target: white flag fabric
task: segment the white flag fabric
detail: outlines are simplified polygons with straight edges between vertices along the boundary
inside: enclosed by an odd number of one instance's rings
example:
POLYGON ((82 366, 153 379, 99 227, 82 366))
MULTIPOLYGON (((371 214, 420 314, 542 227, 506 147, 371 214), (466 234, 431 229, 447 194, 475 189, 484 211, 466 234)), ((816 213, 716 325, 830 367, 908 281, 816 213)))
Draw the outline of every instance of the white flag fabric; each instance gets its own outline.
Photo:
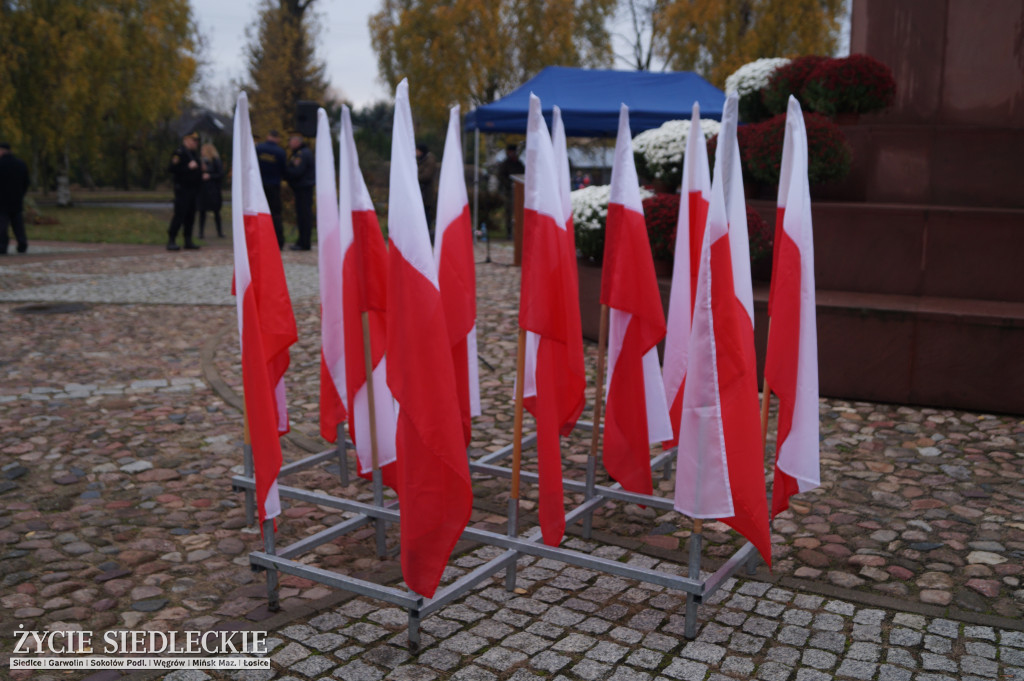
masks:
POLYGON ((455 106, 451 109, 439 180, 434 255, 450 338, 466 444, 470 442, 472 417, 481 414, 477 347, 475 260, 470 212, 465 180, 465 169, 460 130, 460 108, 455 106))
POLYGON ((701 246, 705 230, 711 187, 706 141, 701 131, 699 105, 695 101, 692 111, 691 123, 683 165, 680 205, 676 234, 673 275, 671 286, 663 367, 663 376, 673 433, 672 437, 664 443, 666 447, 674 446, 678 442, 684 383, 686 378, 691 327, 701 246))
POLYGON ((396 460, 395 438, 397 417, 394 399, 387 384, 386 334, 387 288, 386 270, 387 264, 386 248, 373 205, 360 170, 349 108, 343 105, 339 151, 339 230, 338 247, 341 261, 344 310, 342 325, 344 334, 346 401, 350 422, 350 432, 356 447, 360 471, 363 475, 372 470, 369 403, 362 316, 367 314, 369 328, 378 464, 382 469, 396 460))
POLYGON ((765 377, 768 388, 779 396, 777 450, 772 509, 772 516, 788 508, 790 496, 820 486, 819 407, 812 215, 807 172, 807 137, 801 108, 796 99, 789 97, 781 172, 769 310, 771 320, 765 366, 765 377))

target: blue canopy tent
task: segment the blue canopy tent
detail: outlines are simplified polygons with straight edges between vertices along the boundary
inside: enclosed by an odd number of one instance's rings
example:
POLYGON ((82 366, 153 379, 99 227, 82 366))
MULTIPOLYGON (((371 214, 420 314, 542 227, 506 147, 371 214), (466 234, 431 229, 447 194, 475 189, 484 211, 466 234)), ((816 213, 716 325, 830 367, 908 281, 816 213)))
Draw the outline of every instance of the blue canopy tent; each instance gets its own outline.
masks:
POLYGON ((543 114, 550 126, 552 106, 559 106, 567 137, 613 137, 617 134, 620 105, 624 103, 630 108, 630 127, 633 134, 657 127, 670 120, 689 119, 694 101, 699 103, 702 118, 720 120, 723 113, 725 94, 694 72, 656 72, 603 70, 550 66, 502 99, 476 108, 467 114, 464 121, 464 130, 474 130, 474 154, 473 225, 475 233, 478 224, 479 138, 480 133, 511 133, 526 134, 530 92, 541 98, 543 114))
POLYGON ((617 133, 620 104, 625 103, 630 109, 630 124, 633 134, 659 126, 669 120, 689 118, 693 102, 699 102, 703 118, 721 120, 725 99, 724 93, 694 72, 669 72, 665 73, 585 69, 553 66, 544 69, 536 76, 500 100, 478 107, 466 115, 464 126, 466 130, 478 130, 484 133, 526 133, 529 98, 531 92, 540 97, 545 117, 550 125, 551 107, 558 104, 567 137, 612 137, 617 133))

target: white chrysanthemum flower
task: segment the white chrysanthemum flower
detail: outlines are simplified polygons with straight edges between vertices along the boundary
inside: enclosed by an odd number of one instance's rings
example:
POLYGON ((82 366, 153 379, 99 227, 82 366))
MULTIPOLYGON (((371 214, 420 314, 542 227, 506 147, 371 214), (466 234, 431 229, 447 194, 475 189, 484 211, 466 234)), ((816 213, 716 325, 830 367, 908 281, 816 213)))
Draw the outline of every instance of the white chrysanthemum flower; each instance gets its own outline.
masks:
MULTIPOLYGON (((642 156, 650 173, 658 180, 666 178, 680 171, 691 125, 691 120, 675 120, 664 123, 660 127, 642 132, 632 139, 634 152, 642 156)), ((721 125, 718 121, 701 118, 701 130, 707 140, 718 134, 721 125)))
MULTIPOLYGON (((602 230, 605 226, 611 193, 610 185, 592 185, 571 192, 571 198, 574 227, 578 230, 602 230)), ((648 198, 655 194, 641 186, 640 191, 641 200, 648 198)))
POLYGON ((744 65, 740 67, 725 80, 725 93, 735 92, 741 96, 762 89, 767 86, 769 79, 776 69, 790 62, 788 58, 762 58, 744 65))

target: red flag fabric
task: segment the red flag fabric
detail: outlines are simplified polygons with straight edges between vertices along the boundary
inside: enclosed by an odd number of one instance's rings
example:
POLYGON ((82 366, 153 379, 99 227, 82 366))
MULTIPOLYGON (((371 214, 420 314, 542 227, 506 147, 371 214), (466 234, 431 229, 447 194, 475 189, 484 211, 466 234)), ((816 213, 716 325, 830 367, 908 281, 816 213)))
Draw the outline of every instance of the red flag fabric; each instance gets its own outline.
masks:
POLYGON ((527 134, 526 179, 519 326, 535 336, 533 345, 524 380, 524 405, 536 419, 539 480, 539 517, 544 543, 553 546, 560 544, 565 528, 560 436, 571 432, 584 406, 585 377, 574 237, 566 222, 558 168, 551 139, 541 113, 540 100, 531 93, 527 134))
POLYGON ((745 536, 771 565, 771 554, 752 324, 736 282, 726 196, 729 150, 736 144, 737 98, 730 94, 724 113, 705 235, 703 239, 681 419, 674 506, 678 511, 695 518, 719 518, 745 536))
POLYGON ((317 207, 318 265, 321 311, 320 423, 320 435, 329 442, 336 442, 339 427, 348 418, 342 395, 346 393, 344 358, 344 347, 342 262, 332 136, 326 112, 322 108, 317 111, 317 130, 315 159, 318 182, 316 188, 317 207))
POLYGON ((280 384, 281 364, 287 367, 287 348, 295 338, 295 326, 288 301, 287 308, 288 316, 284 315, 281 297, 287 302, 287 289, 279 286, 277 274, 283 282, 283 271, 266 197, 263 192, 252 134, 246 93, 241 93, 237 100, 233 133, 232 221, 234 265, 234 286, 241 353, 246 420, 253 457, 258 515, 260 522, 278 516, 281 510, 276 479, 283 463, 279 439, 279 408, 276 402, 274 386, 280 384), (276 269, 272 258, 265 251, 267 233, 273 242, 273 253, 277 254, 276 269))
POLYGON ((633 154, 627 106, 621 105, 607 219, 602 276, 601 303, 609 307, 608 370, 603 447, 603 461, 608 473, 627 491, 651 495, 650 443, 671 439, 672 434, 656 346, 665 336, 666 325, 644 218, 633 154))
POLYGON ((452 549, 468 523, 472 508, 472 492, 447 325, 417 177, 414 137, 407 82, 403 80, 396 89, 389 200, 387 380, 399 405, 397 429, 398 476, 401 505, 401 560, 404 579, 412 590, 428 598, 434 594, 452 549))
POLYGON ((472 428, 471 419, 481 414, 477 349, 475 258, 460 132, 460 108, 454 105, 451 110, 439 181, 434 255, 437 266, 440 288, 450 340, 466 446, 470 443, 472 428))
POLYGON ((768 388, 779 396, 777 446, 772 501, 772 516, 786 509, 792 496, 820 486, 819 409, 812 218, 807 173, 807 140, 801 108, 796 99, 789 97, 777 215, 778 219, 773 257, 771 320, 765 366, 765 377, 768 388))
POLYGON ((356 449, 359 475, 369 477, 372 473, 372 448, 369 395, 362 315, 368 316, 378 463, 385 484, 397 489, 395 433, 397 420, 395 402, 387 383, 387 360, 385 354, 387 339, 387 250, 374 208, 360 170, 349 109, 343 105, 339 149, 339 235, 336 256, 341 264, 341 291, 342 313, 340 319, 343 337, 342 351, 344 360, 341 364, 345 387, 345 402, 349 417, 349 432, 356 449))
POLYGON ((673 436, 662 444, 666 448, 676 446, 678 442, 683 396, 688 360, 688 352, 701 246, 706 224, 711 184, 706 141, 701 131, 699 105, 695 101, 692 111, 690 131, 683 163, 680 210, 677 223, 673 275, 671 287, 663 367, 663 374, 673 436))

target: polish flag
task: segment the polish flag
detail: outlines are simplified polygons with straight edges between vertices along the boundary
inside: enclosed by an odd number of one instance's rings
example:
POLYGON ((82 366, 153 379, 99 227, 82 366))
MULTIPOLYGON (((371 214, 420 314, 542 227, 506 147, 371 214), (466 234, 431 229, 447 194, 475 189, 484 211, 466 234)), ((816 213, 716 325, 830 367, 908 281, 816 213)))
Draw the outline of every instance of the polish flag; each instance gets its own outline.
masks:
POLYGON ((430 246, 427 223, 418 182, 414 135, 406 79, 397 85, 390 174, 387 332, 388 382, 399 405, 397 435, 399 497, 401 501, 401 558, 403 577, 411 589, 425 597, 433 597, 449 557, 471 516, 472 492, 454 368, 436 264, 430 246))
POLYGON ((253 455, 258 513, 260 522, 280 515, 281 509, 276 479, 283 464, 279 437, 281 417, 287 427, 287 417, 284 411, 282 375, 288 364, 288 346, 296 340, 296 332, 270 212, 262 187, 249 116, 247 96, 243 91, 237 99, 233 133, 232 221, 234 264, 234 288, 241 350, 243 386, 247 427, 253 455))
POLYGON ((387 383, 387 361, 385 355, 387 339, 387 250, 374 208, 360 170, 349 108, 342 106, 339 152, 339 196, 337 245, 331 248, 332 267, 340 272, 341 313, 338 322, 342 335, 342 361, 337 366, 345 387, 344 400, 349 416, 349 431, 356 448, 359 474, 365 478, 372 473, 372 450, 363 321, 363 314, 367 315, 369 324, 376 438, 378 462, 385 484, 394 488, 397 484, 397 472, 389 464, 396 462, 396 404, 387 383))
POLYGON ((536 419, 539 481, 539 517, 544 543, 557 546, 564 535, 565 526, 560 437, 571 432, 584 406, 585 376, 574 236, 566 221, 566 210, 559 179, 562 174, 556 161, 551 138, 542 116, 540 99, 531 93, 528 117, 524 225, 519 326, 527 331, 527 357, 524 380, 524 405, 536 419), (531 333, 536 335, 533 344, 529 341, 531 333))
POLYGON ((475 260, 469 206, 460 133, 460 107, 455 105, 451 110, 446 142, 440 171, 434 253, 451 346, 466 446, 471 442, 471 418, 481 414, 477 349, 475 260))
POLYGON ((608 367, 603 453, 604 466, 612 477, 628 491, 651 495, 650 443, 671 439, 672 433, 656 345, 665 337, 666 326, 643 212, 633 154, 627 105, 623 104, 620 110, 618 134, 610 190, 602 274, 601 303, 609 307, 608 367))
POLYGON ((778 219, 773 257, 774 263, 771 290, 773 300, 765 366, 765 383, 779 398, 777 449, 773 489, 772 516, 788 508, 790 496, 820 486, 819 415, 818 376, 812 222, 808 180, 807 139, 802 112, 797 99, 790 97, 788 106, 777 211, 778 219))
POLYGON ((702 242, 689 351, 689 364, 684 390, 677 460, 677 471, 674 506, 679 512, 694 518, 718 518, 748 538, 770 566, 771 557, 757 386, 752 322, 735 268, 726 194, 730 150, 736 143, 737 108, 727 104, 720 136, 705 235, 702 242))
POLYGON ((317 129, 315 162, 318 181, 316 188, 319 281, 321 310, 320 420, 320 434, 328 442, 336 443, 339 427, 348 418, 342 395, 346 395, 344 341, 342 263, 332 135, 326 112, 321 107, 317 112, 317 129))
POLYGON ((673 275, 671 287, 663 368, 663 376, 673 433, 673 437, 662 444, 666 449, 675 446, 678 441, 683 395, 688 363, 688 352, 701 246, 706 224, 711 184, 706 142, 700 126, 699 104, 695 102, 692 111, 691 123, 683 165, 680 209, 677 223, 673 275))

